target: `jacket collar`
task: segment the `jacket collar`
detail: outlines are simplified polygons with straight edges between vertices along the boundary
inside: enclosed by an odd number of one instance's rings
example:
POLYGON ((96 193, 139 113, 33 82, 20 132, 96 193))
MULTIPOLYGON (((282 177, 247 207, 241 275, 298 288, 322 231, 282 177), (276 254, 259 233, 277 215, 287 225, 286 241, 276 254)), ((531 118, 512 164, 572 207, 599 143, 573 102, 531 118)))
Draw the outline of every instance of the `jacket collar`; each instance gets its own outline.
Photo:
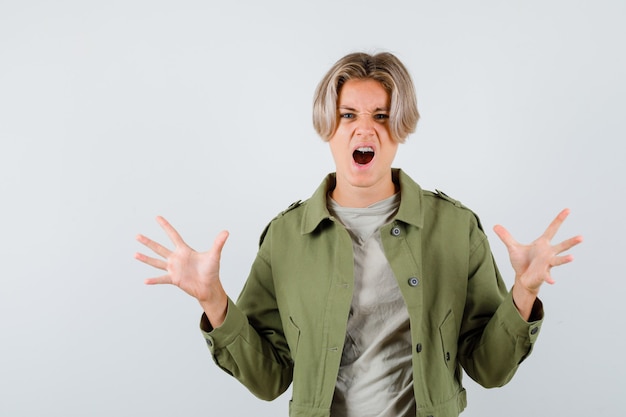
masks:
MULTIPOLYGON (((392 178, 395 183, 400 185, 401 200, 395 219, 417 227, 422 227, 423 223, 422 198, 422 188, 416 183, 405 173, 402 170, 393 168, 392 171, 392 178)), ((313 232, 323 220, 332 218, 327 208, 327 197, 329 193, 336 185, 336 173, 330 173, 324 180, 314 193, 305 206, 301 228, 301 234, 307 234, 313 232)))

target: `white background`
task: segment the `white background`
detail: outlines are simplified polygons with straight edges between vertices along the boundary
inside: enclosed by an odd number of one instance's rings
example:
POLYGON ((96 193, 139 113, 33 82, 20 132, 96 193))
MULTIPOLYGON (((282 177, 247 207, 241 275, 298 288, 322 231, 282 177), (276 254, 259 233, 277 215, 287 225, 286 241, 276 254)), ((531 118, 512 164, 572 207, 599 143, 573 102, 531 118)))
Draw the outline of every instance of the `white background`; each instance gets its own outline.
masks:
POLYGON ((213 364, 197 327, 201 310, 195 301, 174 287, 145 287, 142 280, 159 272, 132 259, 141 246, 134 239, 137 232, 168 242, 153 217, 164 214, 194 248, 206 250, 222 228, 232 232, 223 255, 222 274, 226 290, 236 298, 255 254, 259 234, 270 219, 296 199, 307 199, 333 165, 327 146, 311 128, 311 100, 316 83, 339 57, 356 50, 394 52, 414 76, 422 118, 415 133, 400 149, 396 162, 426 189, 439 188, 479 213, 507 284, 513 284, 506 253, 491 228, 499 222, 525 243, 539 235, 562 207, 573 210, 557 239, 583 233, 586 241, 573 251, 576 261, 553 272, 558 284, 542 288, 547 317, 535 351, 507 387, 487 391, 466 378, 470 404, 463 416, 623 416, 625 360, 623 259, 625 252, 624 147, 626 103, 626 4, 622 1, 307 1, 140 1, 0 1, 0 416, 273 416, 286 415, 289 392, 270 404, 257 399, 213 364))

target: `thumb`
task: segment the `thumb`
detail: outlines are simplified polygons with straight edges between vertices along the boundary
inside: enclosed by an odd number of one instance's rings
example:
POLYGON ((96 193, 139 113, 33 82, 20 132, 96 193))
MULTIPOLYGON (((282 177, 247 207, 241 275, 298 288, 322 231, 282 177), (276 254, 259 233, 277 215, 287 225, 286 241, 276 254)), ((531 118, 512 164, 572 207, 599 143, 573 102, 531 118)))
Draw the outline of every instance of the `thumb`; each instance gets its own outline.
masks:
POLYGON ((211 251, 218 261, 221 257, 221 253, 226 242, 229 236, 229 232, 225 230, 224 230, 218 234, 214 241, 211 251))
POLYGON ((505 245, 505 246, 509 247, 513 246, 517 243, 510 233, 509 233, 507 229, 500 225, 496 225, 493 229, 496 234, 505 245))

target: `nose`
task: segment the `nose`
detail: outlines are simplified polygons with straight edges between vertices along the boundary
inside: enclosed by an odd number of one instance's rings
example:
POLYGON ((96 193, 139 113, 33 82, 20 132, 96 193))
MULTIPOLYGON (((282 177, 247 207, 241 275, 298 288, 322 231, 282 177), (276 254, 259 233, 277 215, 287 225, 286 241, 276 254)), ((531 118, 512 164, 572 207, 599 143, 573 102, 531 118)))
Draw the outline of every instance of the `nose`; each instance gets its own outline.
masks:
POLYGON ((358 118, 355 131, 356 134, 362 136, 368 136, 373 134, 375 130, 375 122, 371 116, 367 115, 362 115, 358 118))

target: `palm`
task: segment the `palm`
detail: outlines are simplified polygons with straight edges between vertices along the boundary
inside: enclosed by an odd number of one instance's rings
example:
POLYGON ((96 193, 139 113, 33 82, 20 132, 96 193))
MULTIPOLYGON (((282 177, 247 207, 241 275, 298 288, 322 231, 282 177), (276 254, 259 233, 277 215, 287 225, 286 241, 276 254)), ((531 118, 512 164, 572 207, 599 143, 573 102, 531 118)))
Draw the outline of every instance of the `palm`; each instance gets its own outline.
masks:
POLYGON ((212 261, 209 252, 199 253, 187 246, 175 249, 168 258, 166 269, 173 285, 177 286, 192 296, 199 299, 207 298, 206 292, 210 285, 211 280, 218 276, 219 272, 219 265, 212 261))

